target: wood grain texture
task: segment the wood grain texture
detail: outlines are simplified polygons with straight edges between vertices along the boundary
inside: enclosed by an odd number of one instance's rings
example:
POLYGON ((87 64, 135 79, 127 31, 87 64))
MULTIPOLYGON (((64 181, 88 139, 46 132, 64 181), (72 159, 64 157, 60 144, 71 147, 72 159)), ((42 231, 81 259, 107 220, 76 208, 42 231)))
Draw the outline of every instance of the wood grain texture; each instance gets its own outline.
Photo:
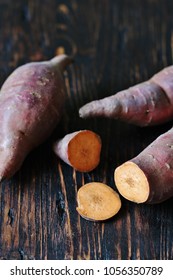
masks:
POLYGON ((78 108, 85 103, 94 99, 104 97, 148 78, 157 71, 173 62, 173 2, 168 0, 149 0, 143 1, 113 0, 71 0, 50 0, 27 0, 9 1, 0 0, 0 80, 1 86, 7 75, 18 66, 29 61, 48 59, 61 52, 65 52, 75 57, 75 63, 68 68, 64 76, 66 87, 67 101, 64 115, 53 136, 28 156, 21 169, 11 180, 5 181, 0 184, 0 259, 173 259, 173 199, 158 205, 137 205, 122 199, 122 208, 117 216, 106 222, 100 223, 86 221, 79 216, 76 210, 76 193, 80 186, 93 180, 106 183, 116 190, 113 178, 114 169, 120 164, 136 155, 160 134, 172 126, 172 122, 163 126, 151 128, 139 128, 116 121, 103 119, 91 120, 83 120, 78 117, 78 108), (85 128, 90 129, 101 135, 103 146, 100 165, 92 172, 85 173, 76 172, 56 157, 52 151, 52 142, 66 133, 85 128))

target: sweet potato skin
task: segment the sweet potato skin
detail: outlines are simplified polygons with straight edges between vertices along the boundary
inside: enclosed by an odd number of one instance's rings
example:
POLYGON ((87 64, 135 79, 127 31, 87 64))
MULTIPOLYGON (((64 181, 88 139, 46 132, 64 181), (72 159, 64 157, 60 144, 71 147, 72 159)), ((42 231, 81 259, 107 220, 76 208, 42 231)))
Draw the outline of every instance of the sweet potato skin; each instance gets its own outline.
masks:
POLYGON ((173 119, 173 66, 169 66, 156 74, 149 80, 131 87, 125 90, 119 92, 111 96, 99 100, 93 101, 87 104, 80 108, 79 114, 82 118, 95 117, 104 117, 118 119, 139 126, 149 126, 158 125, 166 122, 173 119))
MULTIPOLYGON (((63 62, 63 57, 58 57, 56 64, 55 60, 43 62, 35 62, 26 64, 16 69, 7 79, 2 86, 0 94, 0 174, 0 178, 9 178, 20 168, 25 158, 29 152, 44 141, 52 132, 60 119, 65 98, 65 89, 62 74, 59 67, 61 59, 63 62)), ((65 55, 64 60, 68 58, 65 55)))

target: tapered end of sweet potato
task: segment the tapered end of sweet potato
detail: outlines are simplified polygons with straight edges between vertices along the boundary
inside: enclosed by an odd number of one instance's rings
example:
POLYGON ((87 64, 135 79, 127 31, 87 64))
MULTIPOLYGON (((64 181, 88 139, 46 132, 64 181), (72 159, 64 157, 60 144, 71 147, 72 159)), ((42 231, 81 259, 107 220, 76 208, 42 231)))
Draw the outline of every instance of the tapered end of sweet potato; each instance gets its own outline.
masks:
POLYGON ((86 104, 79 109, 79 115, 82 119, 83 118, 95 117, 95 115, 99 115, 99 112, 102 117, 103 110, 99 110, 100 106, 100 101, 96 100, 97 101, 93 101, 86 104))
POLYGON ((79 116, 82 118, 100 117, 104 117, 117 119, 121 117, 122 105, 120 101, 119 103, 119 99, 113 96, 112 96, 102 99, 93 101, 86 104, 79 109, 79 116))
POLYGON ((82 130, 84 131, 80 131, 69 141, 68 146, 68 159, 70 163, 70 165, 74 167, 77 170, 81 172, 87 172, 91 171, 97 167, 100 161, 101 146, 102 146, 100 137, 95 133, 89 130, 82 130))
MULTIPOLYGON (((4 179, 8 179, 12 177, 19 169, 24 159, 24 152, 22 153, 21 154, 19 150, 16 149, 15 151, 14 146, 11 148, 7 148, 7 146, 4 150, 1 146, 0 153, 0 181, 3 181, 4 179)), ((22 147, 21 150, 22 152, 22 147)))
POLYGON ((72 63, 73 61, 74 63, 74 59, 72 57, 65 54, 60 54, 62 55, 58 55, 51 59, 50 62, 52 66, 53 67, 57 68, 62 72, 64 71, 67 66, 68 65, 72 63))
POLYGON ((134 202, 139 203, 143 203, 147 201, 149 196, 149 190, 150 190, 148 181, 146 176, 139 166, 132 162, 130 161, 123 164, 117 168, 115 169, 114 178, 116 186, 120 194, 127 199, 134 202))
POLYGON ((110 187, 105 184, 98 182, 93 182, 87 184, 83 186, 78 190, 77 197, 78 206, 76 209, 80 215, 84 218, 88 220, 97 221, 101 221, 106 220, 112 217, 116 214, 117 214, 121 207, 121 201, 119 195, 110 187))

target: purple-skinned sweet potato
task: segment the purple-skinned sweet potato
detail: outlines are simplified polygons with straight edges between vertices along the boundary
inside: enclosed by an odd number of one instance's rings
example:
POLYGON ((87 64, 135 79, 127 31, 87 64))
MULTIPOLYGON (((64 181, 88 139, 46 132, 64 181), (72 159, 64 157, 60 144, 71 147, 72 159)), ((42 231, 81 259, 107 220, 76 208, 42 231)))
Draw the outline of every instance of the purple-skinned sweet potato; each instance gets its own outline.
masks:
POLYGON ((63 77, 63 71, 68 64, 72 61, 70 57, 66 55, 59 55, 49 61, 37 62, 31 62, 17 68, 7 79, 2 86, 0 93, 0 179, 8 178, 14 175, 18 171, 29 152, 46 140, 54 130, 60 119, 65 99, 65 87, 63 77))
POLYGON ((153 204, 162 202, 172 197, 173 197, 173 127, 169 130, 161 135, 155 140, 139 154, 135 157, 119 166, 115 169, 114 176, 115 183, 120 194, 129 200, 138 203, 148 203, 153 204))
POLYGON ((100 157, 101 149, 102 144, 100 136, 94 132, 90 130, 79 130, 81 131, 76 131, 68 134, 61 139, 57 140, 53 145, 53 149, 56 155, 69 165, 73 167, 76 170, 82 172, 89 172, 95 169, 98 165, 100 161, 100 157))
POLYGON ((84 118, 99 117, 103 117, 116 119, 139 126, 152 126, 161 124, 169 121, 173 119, 173 65, 168 67, 167 67, 157 73, 147 81, 141 83, 133 86, 125 90, 123 90, 111 96, 106 97, 102 99, 93 101, 86 104, 80 108, 79 113, 80 117, 84 118))

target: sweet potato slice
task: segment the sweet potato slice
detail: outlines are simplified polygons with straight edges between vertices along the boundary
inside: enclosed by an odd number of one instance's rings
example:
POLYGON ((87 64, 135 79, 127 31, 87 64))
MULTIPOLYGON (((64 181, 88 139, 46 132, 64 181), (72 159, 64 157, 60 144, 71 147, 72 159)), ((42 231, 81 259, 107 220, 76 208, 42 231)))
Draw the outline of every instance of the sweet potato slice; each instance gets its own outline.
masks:
POLYGON ((67 135, 62 139, 56 141, 53 147, 55 154, 59 156, 62 160, 71 166, 76 170, 82 172, 87 172, 91 171, 97 167, 100 161, 101 145, 101 138, 95 133, 89 130, 83 130, 75 132, 74 132, 67 135))
POLYGON ((106 220, 112 217, 116 214, 117 214, 121 207, 121 201, 119 195, 110 187, 105 184, 98 182, 93 182, 84 185, 78 190, 77 197, 78 206, 76 209, 81 216, 86 219, 96 221, 101 221, 106 220))

